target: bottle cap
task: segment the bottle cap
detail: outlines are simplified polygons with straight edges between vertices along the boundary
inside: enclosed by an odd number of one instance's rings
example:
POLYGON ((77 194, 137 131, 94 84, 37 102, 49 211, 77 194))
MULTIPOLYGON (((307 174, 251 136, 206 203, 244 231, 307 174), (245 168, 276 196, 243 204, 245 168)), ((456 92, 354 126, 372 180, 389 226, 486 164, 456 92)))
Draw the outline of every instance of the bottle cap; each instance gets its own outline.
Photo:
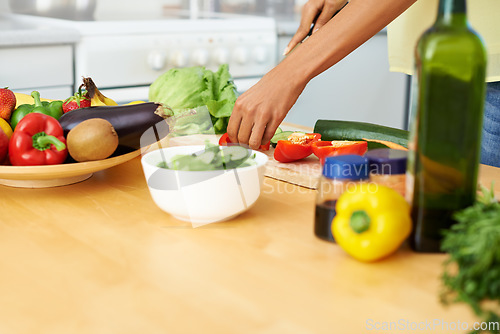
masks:
POLYGON ((332 179, 341 179, 360 180, 367 179, 369 176, 368 160, 364 157, 357 155, 340 155, 338 156, 331 156, 326 158, 323 168, 323 176, 332 179))
POLYGON ((365 156, 368 160, 370 169, 370 173, 386 175, 397 174, 403 174, 406 172, 407 162, 407 151, 400 150, 394 149, 387 149, 384 148, 380 149, 376 149, 368 151, 365 156))

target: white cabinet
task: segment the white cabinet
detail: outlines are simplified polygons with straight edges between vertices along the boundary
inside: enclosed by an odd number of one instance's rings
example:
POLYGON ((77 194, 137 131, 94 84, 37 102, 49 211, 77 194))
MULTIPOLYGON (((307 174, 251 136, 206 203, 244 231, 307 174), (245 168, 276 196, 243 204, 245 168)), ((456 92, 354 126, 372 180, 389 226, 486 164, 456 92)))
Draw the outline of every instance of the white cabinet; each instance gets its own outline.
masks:
MULTIPOLYGON (((285 121, 313 127, 317 119, 327 119, 361 121, 399 128, 406 128, 407 120, 407 100, 408 80, 406 75, 389 71, 387 52, 387 37, 385 33, 381 32, 368 41, 333 67, 311 80, 285 119, 285 121)), ((292 36, 281 36, 279 40, 279 48, 282 52, 292 36)))
POLYGON ((38 90, 44 98, 61 99, 65 98, 74 94, 73 89, 73 46, 69 45, 50 45, 26 46, 0 47, 0 86, 9 88, 16 92, 31 93, 32 90, 38 90))

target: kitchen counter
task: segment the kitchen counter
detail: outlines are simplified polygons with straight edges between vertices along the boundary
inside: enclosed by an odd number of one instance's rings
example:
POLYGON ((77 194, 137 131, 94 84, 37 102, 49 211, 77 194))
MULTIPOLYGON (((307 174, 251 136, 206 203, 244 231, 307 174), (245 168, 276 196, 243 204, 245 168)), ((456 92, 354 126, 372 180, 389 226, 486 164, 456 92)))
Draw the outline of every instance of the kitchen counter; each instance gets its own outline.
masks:
POLYGON ((0 47, 7 47, 33 45, 71 44, 76 43, 80 38, 80 34, 75 30, 49 27, 42 24, 37 24, 14 20, 8 14, 0 14, 0 47))
MULTIPOLYGON (((277 334, 282 333, 368 333, 388 322, 403 323, 407 327, 428 323, 437 325, 424 333, 458 333, 442 330, 445 324, 468 323, 471 327, 476 319, 465 305, 456 305, 446 308, 439 303, 440 277, 445 254, 415 254, 405 245, 394 255, 378 263, 366 264, 353 260, 336 245, 317 239, 313 233, 314 191, 265 177, 262 196, 250 210, 230 221, 193 228, 187 223, 176 220, 156 207, 149 194, 138 157, 124 164, 96 173, 89 180, 69 186, 41 189, 24 189, 1 186, 0 213, 0 333, 5 334, 149 333, 253 333, 277 334)), ((497 195, 500 190, 500 168, 481 166, 481 182, 487 186, 495 179, 497 195)), ((416 331, 397 330, 398 334, 416 331)))

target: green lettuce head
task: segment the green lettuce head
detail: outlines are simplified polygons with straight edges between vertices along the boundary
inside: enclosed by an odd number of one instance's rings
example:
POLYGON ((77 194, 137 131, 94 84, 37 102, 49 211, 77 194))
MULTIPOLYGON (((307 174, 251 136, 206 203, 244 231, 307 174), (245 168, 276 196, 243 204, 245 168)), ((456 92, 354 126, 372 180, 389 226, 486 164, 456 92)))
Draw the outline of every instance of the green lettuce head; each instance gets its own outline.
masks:
MULTIPOLYGON (((216 72, 200 67, 179 68, 171 69, 160 76, 151 85, 149 91, 149 100, 153 102, 161 103, 169 106, 173 111, 173 117, 190 108, 196 108, 205 105, 208 109, 212 120, 213 130, 217 134, 226 133, 228 121, 233 109, 238 94, 228 69, 228 65, 226 64, 220 66, 216 72)), ((196 125, 191 125, 189 133, 184 134, 207 133, 206 126, 197 128, 196 125)))

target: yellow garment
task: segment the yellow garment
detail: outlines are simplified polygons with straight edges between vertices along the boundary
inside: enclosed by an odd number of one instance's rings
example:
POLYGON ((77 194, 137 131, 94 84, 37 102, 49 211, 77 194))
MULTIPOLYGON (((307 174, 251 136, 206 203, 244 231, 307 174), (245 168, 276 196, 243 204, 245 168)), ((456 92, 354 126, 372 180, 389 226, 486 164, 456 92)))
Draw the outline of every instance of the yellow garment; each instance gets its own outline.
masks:
MULTIPOLYGON (((417 42, 422 33, 433 24, 436 18, 439 0, 417 0, 411 7, 388 26, 388 46, 390 70, 409 74, 413 74, 414 66, 414 53, 417 42)), ((467 2, 468 18, 471 26, 484 40, 488 53, 487 82, 500 81, 500 0, 470 0, 467 2)))

